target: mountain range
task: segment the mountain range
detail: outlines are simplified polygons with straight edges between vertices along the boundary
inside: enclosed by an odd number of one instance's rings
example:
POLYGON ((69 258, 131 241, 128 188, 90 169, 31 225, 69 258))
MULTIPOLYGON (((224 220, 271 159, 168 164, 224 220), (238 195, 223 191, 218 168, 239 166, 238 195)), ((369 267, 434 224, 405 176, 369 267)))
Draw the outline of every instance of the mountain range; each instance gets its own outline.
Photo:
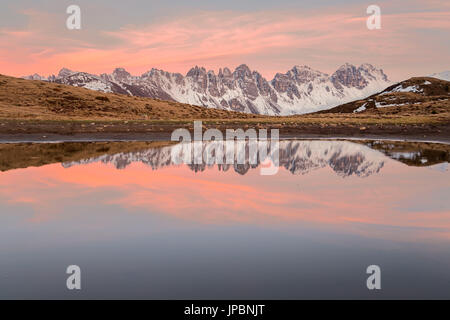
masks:
POLYGON ((122 68, 117 68, 110 74, 97 75, 84 72, 78 72, 63 68, 58 74, 46 78, 36 74, 23 78, 33 80, 42 80, 105 92, 172 101, 211 108, 265 115, 288 115, 308 113, 331 108, 344 103, 364 98, 382 90, 392 84, 382 69, 377 68, 367 63, 357 67, 347 62, 330 75, 313 69, 307 66, 296 66, 285 73, 277 73, 271 81, 266 80, 259 72, 253 71, 245 64, 239 66, 233 71, 227 68, 220 69, 218 74, 197 66, 193 68, 185 75, 178 73, 172 73, 157 69, 153 69, 139 76, 134 76, 122 68))

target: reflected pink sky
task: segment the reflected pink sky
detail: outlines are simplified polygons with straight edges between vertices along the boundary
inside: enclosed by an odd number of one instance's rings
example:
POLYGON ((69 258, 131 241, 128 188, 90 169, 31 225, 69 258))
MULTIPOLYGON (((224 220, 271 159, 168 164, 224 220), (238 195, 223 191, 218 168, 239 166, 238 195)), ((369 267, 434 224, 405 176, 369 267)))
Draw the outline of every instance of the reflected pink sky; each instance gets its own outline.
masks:
MULTIPOLYGON (((130 213, 136 210, 150 214, 163 214, 180 220, 203 224, 249 224, 270 226, 274 224, 288 226, 299 223, 346 233, 354 233, 368 237, 401 239, 410 241, 419 240, 448 240, 450 236, 450 201, 447 197, 450 189, 450 173, 437 171, 426 168, 411 167, 389 159, 380 172, 365 178, 353 176, 342 178, 328 167, 302 175, 294 175, 283 168, 275 176, 259 176, 259 170, 250 170, 244 177, 232 171, 220 172, 215 167, 196 174, 185 166, 171 167, 155 170, 141 163, 133 163, 124 170, 118 170, 110 164, 94 163, 64 168, 59 163, 36 168, 21 169, 0 173, 0 203, 6 203, 10 206, 27 206, 32 208, 33 215, 22 218, 24 224, 44 224, 49 221, 64 220, 64 208, 76 205, 80 197, 96 192, 111 193, 111 197, 98 203, 99 211, 90 213, 108 219, 107 207, 102 210, 102 206, 112 205, 130 213)), ((10 212, 1 212, 2 216, 14 214, 10 212)))

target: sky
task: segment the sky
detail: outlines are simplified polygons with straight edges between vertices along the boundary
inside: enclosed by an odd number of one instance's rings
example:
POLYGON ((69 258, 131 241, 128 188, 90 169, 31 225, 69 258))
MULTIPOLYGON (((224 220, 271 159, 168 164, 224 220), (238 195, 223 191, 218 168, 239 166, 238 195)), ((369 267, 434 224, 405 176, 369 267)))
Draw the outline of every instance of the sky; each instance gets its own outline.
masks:
POLYGON ((334 1, 330 0, 301 1, 297 0, 236 0, 220 1, 216 0, 164 1, 140 0, 115 1, 109 0, 2 0, 0 4, 0 74, 19 76, 37 73, 44 75, 57 74, 62 67, 96 74, 109 73, 116 67, 123 67, 133 74, 139 75, 153 68, 185 74, 190 68, 197 65, 216 72, 223 67, 234 68, 243 63, 271 80, 277 72, 285 72, 297 65, 307 65, 322 72, 331 73, 346 62, 356 65, 370 63, 383 69, 391 80, 398 81, 414 76, 422 76, 450 69, 450 0, 398 0, 372 2, 361 0, 334 1), (81 10, 81 30, 69 30, 66 26, 67 6, 77 4, 81 10), (366 24, 368 17, 367 6, 377 4, 381 10, 381 29, 369 30, 366 24))

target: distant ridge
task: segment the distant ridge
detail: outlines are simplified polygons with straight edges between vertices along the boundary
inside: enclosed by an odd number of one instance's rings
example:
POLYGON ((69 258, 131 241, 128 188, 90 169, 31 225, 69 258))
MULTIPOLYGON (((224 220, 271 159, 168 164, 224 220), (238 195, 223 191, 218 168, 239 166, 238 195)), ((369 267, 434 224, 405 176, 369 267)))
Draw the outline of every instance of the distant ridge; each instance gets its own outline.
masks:
POLYGON ((433 74, 429 76, 435 78, 442 80, 450 81, 450 69, 449 71, 445 71, 438 73, 433 73, 433 74))
POLYGON ((245 64, 239 66, 233 72, 227 68, 220 69, 217 75, 212 71, 208 71, 202 67, 195 66, 184 76, 179 73, 170 73, 162 70, 152 69, 139 76, 134 76, 122 68, 117 68, 110 74, 95 75, 84 72, 73 71, 63 67, 59 74, 46 78, 36 74, 24 77, 31 80, 42 80, 100 91, 124 94, 135 96, 154 98, 225 110, 268 115, 285 115, 302 114, 327 109, 343 103, 363 98, 382 90, 391 84, 383 70, 366 63, 358 67, 346 62, 331 75, 315 70, 307 66, 295 66, 286 73, 277 73, 271 81, 267 81, 259 72, 253 71, 245 64))

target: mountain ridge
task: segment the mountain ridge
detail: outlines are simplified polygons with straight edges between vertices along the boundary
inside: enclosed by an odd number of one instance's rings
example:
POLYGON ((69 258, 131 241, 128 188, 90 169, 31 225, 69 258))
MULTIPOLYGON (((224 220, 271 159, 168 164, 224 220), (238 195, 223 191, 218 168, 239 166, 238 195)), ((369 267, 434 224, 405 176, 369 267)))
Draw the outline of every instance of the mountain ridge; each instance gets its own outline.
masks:
POLYGON ((325 111, 320 111, 320 113, 348 113, 367 114, 369 113, 382 115, 391 114, 399 115, 403 113, 405 115, 413 113, 418 114, 435 114, 437 115, 447 113, 450 105, 450 82, 432 77, 414 77, 392 85, 380 92, 374 94, 364 99, 356 100, 330 109, 325 111))
POLYGON ((53 75, 46 78, 36 74, 23 78, 33 80, 42 80, 75 86, 108 93, 117 93, 179 102, 211 108, 265 115, 287 115, 302 114, 327 109, 343 103, 366 97, 385 88, 391 84, 383 70, 366 63, 357 67, 349 63, 345 63, 330 75, 306 66, 296 65, 285 73, 276 73, 273 79, 269 81, 256 70, 251 70, 246 64, 242 64, 233 71, 226 67, 220 68, 217 74, 212 70, 197 66, 193 67, 184 75, 153 68, 139 76, 132 75, 123 68, 115 68, 111 74, 104 73, 99 75, 75 71, 65 68, 61 69, 57 76, 53 75))

